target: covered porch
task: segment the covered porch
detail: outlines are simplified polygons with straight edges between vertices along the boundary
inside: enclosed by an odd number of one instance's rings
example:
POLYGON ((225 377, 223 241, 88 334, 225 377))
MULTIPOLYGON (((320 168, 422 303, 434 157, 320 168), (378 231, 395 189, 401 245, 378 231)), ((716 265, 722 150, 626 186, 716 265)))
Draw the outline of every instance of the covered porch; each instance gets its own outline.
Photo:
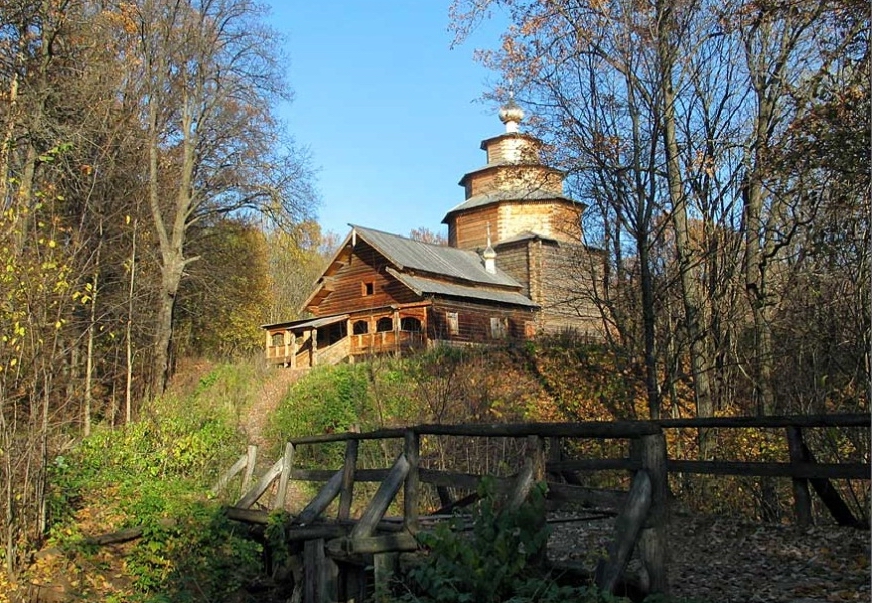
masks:
POLYGON ((427 330, 429 302, 368 309, 364 311, 263 326, 266 331, 266 358, 270 363, 291 368, 307 368, 324 364, 330 365, 345 361, 353 362, 356 357, 399 352, 425 347, 428 343, 427 330))

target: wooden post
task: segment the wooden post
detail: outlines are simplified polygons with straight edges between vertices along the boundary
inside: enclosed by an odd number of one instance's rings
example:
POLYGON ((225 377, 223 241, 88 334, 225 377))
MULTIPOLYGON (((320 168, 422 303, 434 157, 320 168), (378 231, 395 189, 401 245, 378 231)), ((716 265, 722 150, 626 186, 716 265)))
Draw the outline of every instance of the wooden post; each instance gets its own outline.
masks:
POLYGON ((312 501, 310 501, 294 520, 294 524, 304 526, 309 524, 316 519, 324 511, 340 492, 344 470, 339 470, 324 485, 312 501))
POLYGON ((399 557, 397 553, 380 553, 373 555, 375 591, 375 601, 378 603, 387 603, 391 600, 390 595, 390 579, 395 574, 399 557))
POLYGON ((338 599, 338 568, 335 562, 325 555, 325 539, 317 539, 304 542, 304 582, 303 603, 332 603, 338 599))
POLYGON ((247 461, 246 468, 240 489, 240 498, 249 489, 255 468, 256 463, 257 449, 257 445, 250 444, 247 448, 247 461))
POLYGON ((419 474, 418 470, 419 460, 419 447, 420 441, 419 436, 414 430, 406 430, 404 436, 405 457, 409 464, 409 469, 405 480, 404 499, 404 523, 406 530, 415 535, 419 528, 419 474))
POLYGON ((283 340, 284 346, 283 355, 285 359, 285 363, 288 363, 287 358, 289 354, 290 348, 290 339, 291 331, 286 330, 283 335, 283 340))
POLYGON ((274 464, 260 480, 244 495, 237 502, 235 506, 241 508, 248 508, 262 496, 265 491, 281 472, 283 463, 283 459, 279 459, 274 464))
POLYGON ((338 515, 338 519, 343 520, 349 519, 352 500, 356 466, 359 444, 359 440, 351 439, 346 442, 346 446, 342 477, 338 515))
POLYGON ((596 568, 595 579, 596 585, 605 592, 613 593, 622 576, 650 510, 652 495, 652 485, 646 470, 641 470, 636 472, 626 501, 615 522, 615 534, 614 539, 608 548, 608 558, 605 562, 601 561, 596 568))
POLYGON ((667 456, 665 437, 661 430, 660 434, 640 436, 641 466, 651 480, 651 502, 647 520, 639 536, 640 554, 643 566, 647 572, 648 592, 668 594, 667 568, 668 560, 667 538, 668 512, 668 475, 666 466, 667 456))
POLYGON ((399 490, 409 471, 409 464, 404 454, 400 454, 395 462, 388 475, 380 485, 372 500, 351 532, 351 538, 372 536, 377 524, 383 517, 385 512, 399 490))
POLYGON ((273 506, 273 510, 283 509, 285 504, 286 494, 292 466, 294 454, 294 446, 289 441, 286 445, 282 461, 282 465, 277 494, 273 506))
POLYGON ((266 357, 268 360, 271 356, 270 355, 271 342, 272 335, 268 330, 264 333, 266 333, 265 338, 265 347, 266 357))
MULTIPOLYGON (((799 526, 808 526, 813 524, 812 510, 811 505, 811 498, 807 479, 794 477, 792 479, 792 486, 794 498, 794 508, 796 521, 799 526)), ((790 459, 792 463, 802 462, 806 460, 803 451, 803 441, 800 427, 788 426, 786 430, 790 459)))
POLYGON ((291 332, 290 334, 291 342, 291 350, 290 365, 289 363, 290 368, 295 369, 296 367, 296 357, 298 349, 297 341, 295 333, 291 332))
POLYGON ((310 362, 310 367, 316 366, 317 362, 317 328, 312 328, 310 338, 311 339, 310 362))

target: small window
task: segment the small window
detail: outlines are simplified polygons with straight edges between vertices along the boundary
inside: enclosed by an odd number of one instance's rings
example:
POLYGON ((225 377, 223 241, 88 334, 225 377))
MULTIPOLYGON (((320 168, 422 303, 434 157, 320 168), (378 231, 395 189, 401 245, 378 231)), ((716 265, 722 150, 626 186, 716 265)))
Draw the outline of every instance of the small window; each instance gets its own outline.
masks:
POLYGON ((276 347, 284 345, 284 333, 273 333, 272 336, 272 346, 276 347))
POLYGON ((364 320, 359 320, 353 323, 353 334, 357 335, 369 333, 369 326, 368 321, 364 320))
POLYGON ((455 312, 446 312, 446 319, 448 330, 448 335, 459 335, 459 327, 458 314, 455 312))
POLYGON ((504 317, 491 317, 490 320, 491 337, 495 339, 501 339, 507 337, 508 325, 508 320, 504 317))
POLYGON ((385 332, 393 330, 393 319, 390 317, 382 317, 377 322, 377 326, 376 330, 379 332, 385 332))
POLYGON ((422 326, 421 322, 418 318, 414 317, 403 317, 401 320, 401 331, 413 332, 417 333, 422 331, 422 326))
POLYGON ((374 281, 366 281, 361 284, 361 288, 362 296, 372 296, 374 293, 374 281))

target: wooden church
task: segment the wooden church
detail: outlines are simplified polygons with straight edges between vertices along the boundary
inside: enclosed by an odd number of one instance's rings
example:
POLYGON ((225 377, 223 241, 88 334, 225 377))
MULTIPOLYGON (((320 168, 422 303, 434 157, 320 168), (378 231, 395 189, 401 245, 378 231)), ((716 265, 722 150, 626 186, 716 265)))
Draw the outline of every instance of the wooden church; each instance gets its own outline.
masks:
POLYGON ((481 142, 487 164, 462 176, 466 199, 448 212, 442 221, 448 225, 448 246, 435 245, 361 226, 353 226, 317 282, 303 307, 314 318, 265 325, 267 359, 276 364, 297 368, 348 361, 367 355, 408 350, 438 344, 467 344, 493 342, 510 338, 529 338, 538 333, 571 330, 594 336, 600 328, 584 291, 595 284, 599 253, 581 244, 581 217, 585 205, 562 194, 565 174, 541 161, 542 141, 518 130, 525 114, 512 100, 499 111, 506 132, 481 142))

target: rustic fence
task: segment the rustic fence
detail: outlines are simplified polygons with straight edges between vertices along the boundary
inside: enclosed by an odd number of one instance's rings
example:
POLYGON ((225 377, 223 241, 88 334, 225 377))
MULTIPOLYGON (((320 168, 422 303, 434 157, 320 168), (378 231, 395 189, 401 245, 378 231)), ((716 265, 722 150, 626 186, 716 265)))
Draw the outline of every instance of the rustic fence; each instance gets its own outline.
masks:
POLYGON ((377 575, 386 569, 397 552, 417 549, 416 535, 423 522, 438 518, 476 500, 474 494, 452 499, 448 490, 475 492, 482 475, 430 468, 421 456, 421 438, 502 438, 525 442, 526 453, 513 474, 496 480, 510 507, 521 503, 535 482, 547 481, 550 500, 613 509, 617 514, 614 537, 607 559, 597 568, 596 582, 611 591, 621 578, 631 553, 637 546, 651 592, 667 592, 668 473, 753 476, 791 479, 797 522, 811 522, 810 484, 840 525, 858 523, 831 484, 832 479, 870 480, 869 453, 861 463, 817 463, 802 434, 807 429, 856 427, 870 428, 870 415, 827 415, 823 416, 689 419, 558 424, 426 425, 364 433, 328 434, 290 439, 282 454, 252 487, 256 452, 252 446, 220 480, 215 489, 226 488, 234 476, 244 472, 241 497, 227 513, 234 519, 265 524, 269 510, 284 509, 290 480, 324 482, 319 493, 292 517, 285 533, 289 541, 302 543, 299 580, 303 602, 361 599, 363 586, 359 571, 347 571, 348 567, 360 568, 360 558, 370 556, 377 575), (783 429, 790 453, 790 462, 693 461, 668 459, 664 431, 684 429, 783 429), (629 441, 629 456, 622 458, 565 458, 561 453, 563 441, 579 439, 617 439, 629 441), (634 474, 628 491, 604 491, 566 483, 555 478, 575 471, 625 470, 634 474), (299 447, 334 443, 345 442, 344 461, 339 469, 293 469, 299 447), (402 441, 402 448, 391 468, 358 468, 359 443, 379 440, 402 441), (361 482, 379 482, 378 490, 356 519, 352 518, 354 485, 361 482), (335 521, 321 521, 324 511, 338 498, 335 521), (401 505, 401 518, 385 518, 390 504, 401 505), (439 500, 439 507, 426 512, 421 500, 439 500), (262 501, 267 491, 275 492, 271 502, 262 501), (436 490, 423 497, 422 485, 436 490))

